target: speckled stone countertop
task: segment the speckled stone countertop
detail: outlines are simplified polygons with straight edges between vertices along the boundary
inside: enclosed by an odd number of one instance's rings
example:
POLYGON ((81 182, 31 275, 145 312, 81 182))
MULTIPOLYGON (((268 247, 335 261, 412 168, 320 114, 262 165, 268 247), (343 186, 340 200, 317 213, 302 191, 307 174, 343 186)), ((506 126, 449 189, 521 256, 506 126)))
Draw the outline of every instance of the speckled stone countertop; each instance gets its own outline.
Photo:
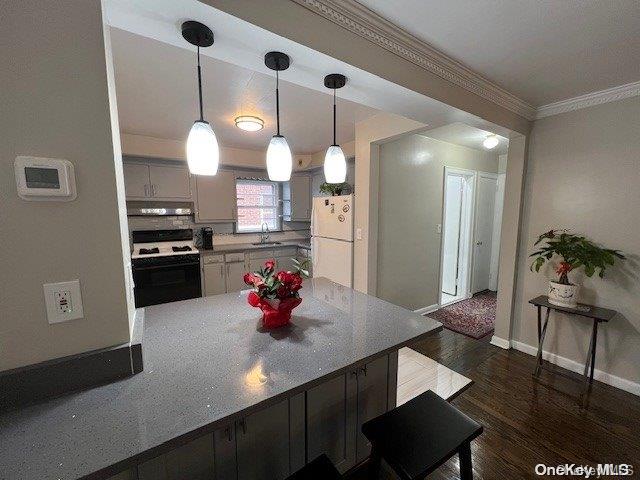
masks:
POLYGON ((137 311, 144 319, 144 371, 128 379, 0 415, 0 479, 75 479, 80 477, 103 478, 168 450, 174 446, 225 425, 230 421, 301 391, 327 377, 413 342, 442 327, 439 323, 405 309, 320 278, 305 281, 302 292, 303 302, 294 312, 291 325, 274 331, 262 331, 259 325, 260 312, 246 304, 246 291, 148 307, 137 311), (250 373, 258 370, 265 376, 257 384, 250 373))
POLYGON ((255 250, 274 249, 290 247, 298 247, 308 249, 310 249, 310 239, 306 238, 307 239, 285 240, 278 244, 264 245, 255 245, 251 243, 225 244, 219 245, 214 244, 214 248, 211 250, 200 250, 200 254, 217 254, 241 252, 255 250))

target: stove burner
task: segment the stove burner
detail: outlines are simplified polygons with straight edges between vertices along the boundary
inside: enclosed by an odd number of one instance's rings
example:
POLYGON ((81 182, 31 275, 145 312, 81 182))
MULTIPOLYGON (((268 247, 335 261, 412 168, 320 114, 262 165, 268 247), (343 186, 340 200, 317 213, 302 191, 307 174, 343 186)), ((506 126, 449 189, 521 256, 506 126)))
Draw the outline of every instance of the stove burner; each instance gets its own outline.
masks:
POLYGON ((139 254, 143 255, 150 254, 155 254, 159 253, 159 248, 155 247, 156 248, 140 248, 139 250, 139 254))
POLYGON ((179 252, 190 251, 193 249, 189 246, 180 246, 182 247, 173 246, 172 249, 175 252, 179 252))

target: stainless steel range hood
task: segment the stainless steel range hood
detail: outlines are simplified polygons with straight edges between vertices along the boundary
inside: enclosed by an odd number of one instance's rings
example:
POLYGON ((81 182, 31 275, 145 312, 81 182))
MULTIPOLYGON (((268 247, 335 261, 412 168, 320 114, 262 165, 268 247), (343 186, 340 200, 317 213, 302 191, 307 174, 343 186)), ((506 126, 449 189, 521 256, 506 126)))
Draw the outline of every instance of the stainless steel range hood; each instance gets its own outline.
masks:
POLYGON ((190 203, 158 202, 127 202, 127 216, 190 216, 193 212, 193 208, 190 203))

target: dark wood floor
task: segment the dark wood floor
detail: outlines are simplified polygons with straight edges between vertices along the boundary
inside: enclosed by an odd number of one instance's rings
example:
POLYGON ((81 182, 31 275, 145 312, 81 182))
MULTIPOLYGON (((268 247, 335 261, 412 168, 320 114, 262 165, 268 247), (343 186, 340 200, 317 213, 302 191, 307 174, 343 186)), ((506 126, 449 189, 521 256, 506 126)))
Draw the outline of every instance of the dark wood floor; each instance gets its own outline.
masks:
MULTIPOLYGON (((534 473, 535 464, 557 465, 568 463, 596 465, 600 463, 634 464, 635 478, 640 478, 640 398, 596 381, 583 408, 580 403, 581 379, 575 374, 563 369, 543 370, 539 380, 534 380, 531 375, 535 362, 534 357, 514 350, 504 350, 489 344, 489 336, 480 340, 475 340, 445 329, 438 334, 414 346, 414 349, 472 379, 475 383, 451 403, 484 426, 484 432, 474 443, 472 447, 474 479, 502 480, 541 478, 534 473)), ((459 479, 458 458, 453 458, 431 475, 430 479, 459 479)))

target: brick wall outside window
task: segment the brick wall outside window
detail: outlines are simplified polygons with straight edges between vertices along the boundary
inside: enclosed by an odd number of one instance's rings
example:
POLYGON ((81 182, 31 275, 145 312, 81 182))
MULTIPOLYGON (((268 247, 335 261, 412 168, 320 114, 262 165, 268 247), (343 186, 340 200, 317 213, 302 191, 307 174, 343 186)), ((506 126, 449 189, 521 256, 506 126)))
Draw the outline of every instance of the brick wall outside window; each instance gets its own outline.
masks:
POLYGON ((270 230, 279 230, 278 203, 278 185, 274 182, 238 179, 236 182, 236 188, 238 212, 237 232, 252 232, 261 231, 262 223, 267 223, 270 230))

